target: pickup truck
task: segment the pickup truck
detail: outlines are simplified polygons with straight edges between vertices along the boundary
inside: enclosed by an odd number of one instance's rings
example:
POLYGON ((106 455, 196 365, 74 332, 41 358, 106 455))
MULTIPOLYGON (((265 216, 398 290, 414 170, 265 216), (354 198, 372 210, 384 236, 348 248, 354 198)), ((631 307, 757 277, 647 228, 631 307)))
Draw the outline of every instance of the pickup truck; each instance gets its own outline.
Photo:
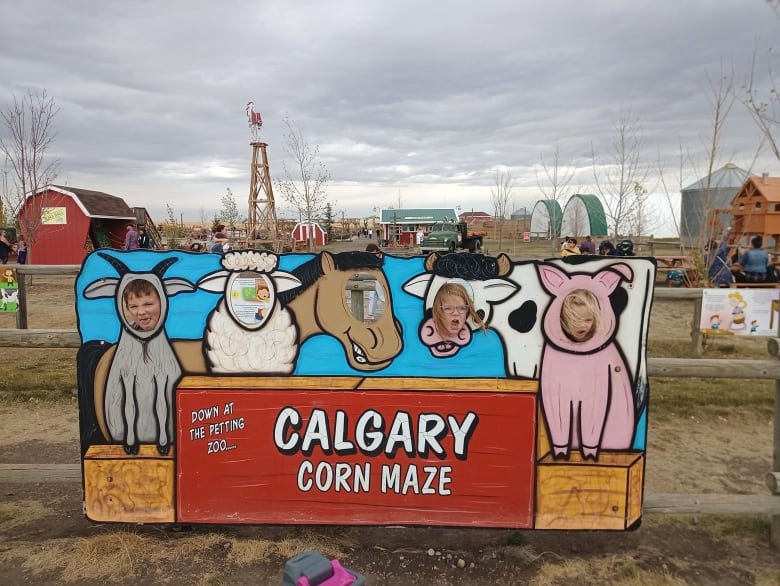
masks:
POLYGON ((466 222, 443 222, 434 224, 431 228, 430 233, 422 239, 420 246, 421 253, 426 254, 433 251, 438 251, 455 252, 456 249, 468 249, 469 252, 476 252, 482 249, 483 239, 486 235, 486 231, 469 231, 466 222))

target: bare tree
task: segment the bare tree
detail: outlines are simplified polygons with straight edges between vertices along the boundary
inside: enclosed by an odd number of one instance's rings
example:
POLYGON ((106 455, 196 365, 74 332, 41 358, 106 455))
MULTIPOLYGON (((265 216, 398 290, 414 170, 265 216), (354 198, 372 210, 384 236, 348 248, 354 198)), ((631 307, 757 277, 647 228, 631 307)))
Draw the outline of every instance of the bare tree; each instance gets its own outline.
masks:
POLYGON ((507 169, 496 168, 494 187, 491 188, 491 201, 493 208, 496 221, 496 226, 498 233, 498 251, 502 248, 503 222, 507 215, 509 203, 512 201, 512 196, 514 188, 514 180, 511 171, 507 169))
POLYGON ((776 158, 780 161, 780 92, 770 63, 768 67, 768 86, 764 88, 759 88, 756 76, 756 50, 754 50, 753 58, 744 88, 744 94, 742 100, 776 158))
MULTIPOLYGON (((549 159, 545 159, 543 155, 539 156, 544 177, 540 177, 539 170, 536 170, 536 183, 545 199, 556 202, 562 209, 570 194, 571 185, 575 175, 575 167, 570 164, 563 164, 561 160, 560 146, 557 141, 553 146, 552 152, 549 159)), ((540 213, 544 215, 550 230, 549 235, 551 242, 551 251, 554 255, 557 250, 557 240, 561 237, 559 222, 560 218, 551 218, 547 207, 537 206, 535 213, 540 213)))
POLYGON ((592 168, 596 189, 603 202, 608 221, 611 225, 613 235, 626 235, 641 222, 637 217, 638 210, 636 184, 644 185, 649 173, 649 167, 643 162, 642 153, 644 143, 641 122, 628 111, 622 113, 614 129, 614 136, 605 161, 599 161, 593 146, 591 150, 592 168))
MULTIPOLYGON (((300 217, 304 218, 309 225, 323 212, 327 203, 327 186, 330 176, 323 163, 318 160, 319 146, 310 147, 305 141, 301 132, 293 124, 288 117, 283 120, 288 132, 284 137, 284 150, 293 161, 294 169, 288 167, 286 161, 282 163, 284 178, 276 181, 277 188, 282 195, 298 212, 300 217)), ((314 249, 313 231, 309 228, 307 240, 308 249, 311 253, 314 249)))
POLYGON ((1 182, 2 218, 5 222, 16 221, 28 245, 28 262, 32 261, 33 247, 47 207, 47 198, 43 195, 31 199, 28 207, 23 209, 27 196, 53 183, 59 173, 59 160, 49 160, 46 156, 47 151, 54 141, 53 120, 59 109, 44 89, 41 93, 30 91, 21 99, 14 95, 12 104, 0 112, 2 123, 0 135, 0 154, 4 159, 1 182))

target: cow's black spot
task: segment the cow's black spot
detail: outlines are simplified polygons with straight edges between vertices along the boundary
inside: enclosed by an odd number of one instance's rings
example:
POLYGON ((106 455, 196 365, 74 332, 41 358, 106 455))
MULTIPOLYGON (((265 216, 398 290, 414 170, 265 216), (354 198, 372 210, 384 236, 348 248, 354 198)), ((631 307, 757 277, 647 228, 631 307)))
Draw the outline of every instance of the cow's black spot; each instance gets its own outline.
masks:
POLYGON ((533 301, 525 301, 518 309, 516 309, 509 314, 508 322, 511 328, 521 333, 527 333, 533 328, 536 323, 537 317, 537 304, 533 301))

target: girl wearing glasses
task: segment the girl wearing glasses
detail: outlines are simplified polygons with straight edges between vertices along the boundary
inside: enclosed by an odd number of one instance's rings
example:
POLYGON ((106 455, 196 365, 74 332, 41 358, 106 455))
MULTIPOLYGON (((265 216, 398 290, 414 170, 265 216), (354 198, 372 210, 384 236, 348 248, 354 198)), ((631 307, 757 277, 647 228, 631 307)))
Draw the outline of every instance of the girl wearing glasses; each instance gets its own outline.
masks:
POLYGON ((466 322, 469 317, 480 329, 485 330, 485 325, 482 319, 475 311, 469 295, 464 285, 454 282, 447 282, 440 287, 434 299, 432 312, 433 324, 437 334, 444 340, 451 340, 455 342, 467 342, 470 338, 470 332, 466 322))

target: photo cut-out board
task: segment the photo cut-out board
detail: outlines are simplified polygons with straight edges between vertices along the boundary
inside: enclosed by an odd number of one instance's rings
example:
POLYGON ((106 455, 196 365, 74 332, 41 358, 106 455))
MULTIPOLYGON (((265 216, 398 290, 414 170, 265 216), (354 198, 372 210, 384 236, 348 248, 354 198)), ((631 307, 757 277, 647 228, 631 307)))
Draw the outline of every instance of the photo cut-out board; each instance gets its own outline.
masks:
POLYGON ((82 344, 78 356, 80 426, 86 515, 95 522, 386 525, 392 524, 559 529, 632 529, 641 523, 648 406, 646 346, 655 270, 653 258, 582 257, 529 261, 467 253, 405 257, 369 252, 287 254, 250 250, 210 253, 99 250, 87 256, 76 282, 76 307, 82 344))

